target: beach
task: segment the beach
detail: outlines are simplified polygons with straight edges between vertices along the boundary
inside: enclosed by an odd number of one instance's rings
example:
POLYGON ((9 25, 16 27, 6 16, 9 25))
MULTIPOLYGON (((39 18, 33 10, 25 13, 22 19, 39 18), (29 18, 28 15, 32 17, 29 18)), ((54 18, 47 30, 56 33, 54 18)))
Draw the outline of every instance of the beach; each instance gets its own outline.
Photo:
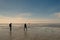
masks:
POLYGON ((60 28, 56 27, 28 27, 27 31, 24 31, 24 27, 22 26, 13 26, 12 29, 11 33, 8 26, 4 26, 6 27, 0 27, 0 40, 60 40, 60 28))

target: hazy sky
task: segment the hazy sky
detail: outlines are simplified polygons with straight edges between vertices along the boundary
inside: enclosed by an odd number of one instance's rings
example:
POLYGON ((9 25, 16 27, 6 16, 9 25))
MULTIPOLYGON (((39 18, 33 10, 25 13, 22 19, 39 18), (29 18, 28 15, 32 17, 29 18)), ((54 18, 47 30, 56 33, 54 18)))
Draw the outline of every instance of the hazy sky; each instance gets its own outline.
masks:
POLYGON ((60 0, 0 0, 0 22, 3 23, 13 22, 13 23, 17 22, 15 23, 28 22, 33 22, 46 23, 60 23, 60 0))

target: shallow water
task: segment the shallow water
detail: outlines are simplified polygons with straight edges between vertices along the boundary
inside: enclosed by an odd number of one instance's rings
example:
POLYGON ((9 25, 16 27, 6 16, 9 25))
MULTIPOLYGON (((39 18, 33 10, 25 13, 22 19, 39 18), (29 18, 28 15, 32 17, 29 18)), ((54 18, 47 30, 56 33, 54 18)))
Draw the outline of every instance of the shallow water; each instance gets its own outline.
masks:
POLYGON ((15 26, 11 29, 13 29, 10 33, 9 28, 8 26, 4 27, 0 27, 0 40, 60 40, 60 28, 56 27, 28 27, 28 30, 26 31, 22 30, 24 29, 23 26, 18 27, 20 26, 15 26))

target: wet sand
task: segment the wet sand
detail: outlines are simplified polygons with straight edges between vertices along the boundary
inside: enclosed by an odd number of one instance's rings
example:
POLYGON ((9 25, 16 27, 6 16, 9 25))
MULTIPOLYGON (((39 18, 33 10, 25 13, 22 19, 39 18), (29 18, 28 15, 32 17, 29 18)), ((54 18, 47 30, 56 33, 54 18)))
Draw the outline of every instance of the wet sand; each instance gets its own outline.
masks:
POLYGON ((13 27, 13 29, 10 33, 9 28, 10 27, 0 27, 0 40, 60 40, 60 28, 54 27, 29 27, 27 31, 25 31, 24 32, 23 27, 13 27))

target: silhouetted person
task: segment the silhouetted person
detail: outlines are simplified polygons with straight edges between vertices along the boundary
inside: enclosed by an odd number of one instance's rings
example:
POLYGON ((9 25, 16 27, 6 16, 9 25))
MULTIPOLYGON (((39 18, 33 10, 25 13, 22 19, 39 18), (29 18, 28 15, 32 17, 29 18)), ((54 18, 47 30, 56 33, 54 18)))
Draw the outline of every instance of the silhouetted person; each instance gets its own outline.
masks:
POLYGON ((11 32, 12 30, 12 23, 9 24, 10 30, 11 32))
POLYGON ((27 26, 25 22, 24 27, 24 32, 26 30, 27 32, 27 26))

